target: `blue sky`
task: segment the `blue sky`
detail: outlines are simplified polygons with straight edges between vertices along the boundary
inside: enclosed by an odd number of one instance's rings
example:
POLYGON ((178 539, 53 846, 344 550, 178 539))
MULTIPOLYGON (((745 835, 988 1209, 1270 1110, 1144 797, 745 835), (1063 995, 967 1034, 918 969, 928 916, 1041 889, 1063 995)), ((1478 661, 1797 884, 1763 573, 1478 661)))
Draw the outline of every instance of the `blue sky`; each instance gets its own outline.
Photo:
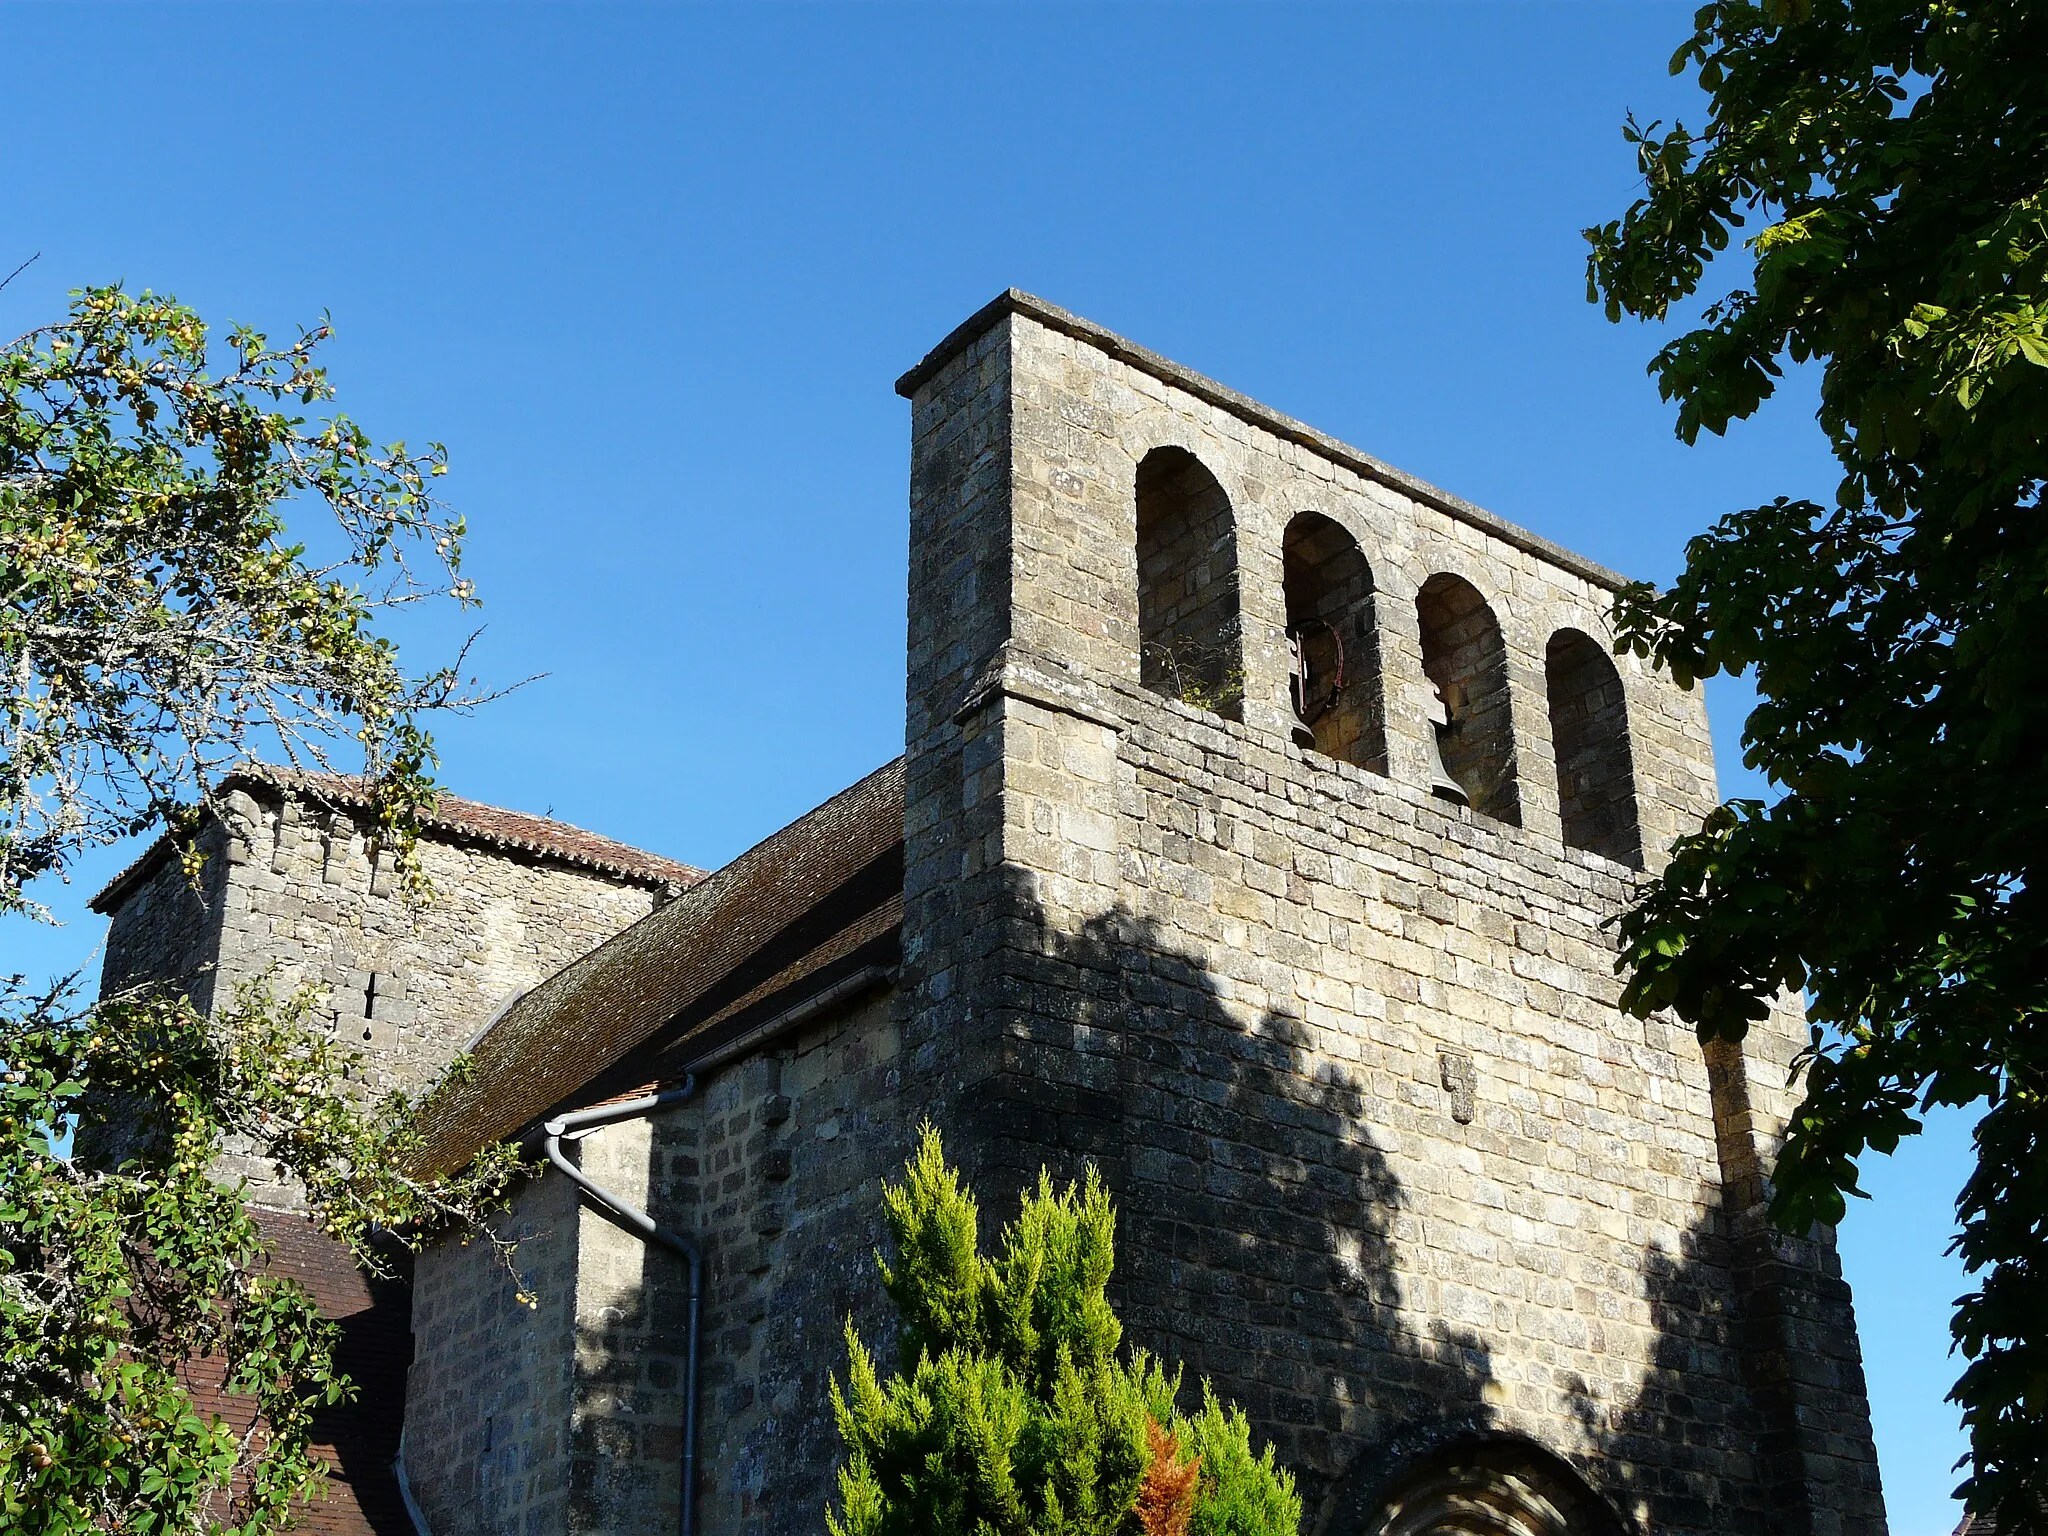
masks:
MULTIPOLYGON (((890 381, 1000 287, 1025 287, 1605 563, 1653 579, 1676 571, 1685 540, 1728 509, 1833 486, 1806 382, 1728 441, 1681 448, 1643 370, 1655 333, 1607 324, 1584 299, 1581 226, 1618 215, 1633 189, 1620 118, 1698 112, 1665 68, 1690 4, 1525 4, 625 6, 0 5, 13 136, 0 231, 0 271, 42 255, 0 298, 7 336, 58 313, 71 286, 120 279, 280 333, 332 311, 341 404, 380 437, 445 441, 488 626, 476 658, 492 681, 546 675, 478 716, 442 727, 445 782, 462 794, 560 817, 698 864, 716 865, 900 749, 907 421, 890 381)), ((1945 1316, 1964 1279, 1942 1255, 1968 1140, 1954 1121, 1871 1170, 1842 1247, 1859 1306, 1895 1534, 1937 1536, 1955 1524, 1945 1316)), ((9 970, 89 963, 99 930, 81 900, 120 859, 109 855, 55 899, 69 927, 0 932, 9 970)), ((1726 791, 1749 790, 1738 752, 1740 686, 1712 692, 1726 791)), ((423 661, 454 632, 425 621, 407 630, 423 661)))

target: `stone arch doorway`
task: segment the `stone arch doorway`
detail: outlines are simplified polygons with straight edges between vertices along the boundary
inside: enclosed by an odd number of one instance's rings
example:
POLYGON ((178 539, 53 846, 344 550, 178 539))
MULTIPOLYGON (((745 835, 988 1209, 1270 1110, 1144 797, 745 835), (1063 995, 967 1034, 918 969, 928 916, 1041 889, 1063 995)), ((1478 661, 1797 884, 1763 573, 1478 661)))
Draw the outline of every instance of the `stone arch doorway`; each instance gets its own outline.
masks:
POLYGON ((1337 1528, 1352 1536, 1630 1536, 1629 1528, 1566 1461, 1531 1443, 1510 1437, 1462 1440, 1404 1460, 1348 1522, 1339 1520, 1337 1528))

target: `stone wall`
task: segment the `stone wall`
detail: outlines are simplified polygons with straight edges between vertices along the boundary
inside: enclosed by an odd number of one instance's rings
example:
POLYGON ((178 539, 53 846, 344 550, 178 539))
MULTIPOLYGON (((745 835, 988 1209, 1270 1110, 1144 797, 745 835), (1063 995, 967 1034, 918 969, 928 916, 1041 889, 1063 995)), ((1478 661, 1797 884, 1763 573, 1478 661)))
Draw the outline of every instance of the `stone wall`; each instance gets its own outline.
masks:
POLYGON ((435 1536, 556 1536, 568 1528, 570 1510, 569 1437, 580 1325, 577 1274, 581 1217, 568 1181, 555 1176, 527 1181, 497 1225, 518 1243, 519 1278, 509 1276, 489 1242, 450 1237, 422 1252, 415 1266, 412 1305, 414 1353, 404 1392, 405 1454, 411 1488, 435 1536), (522 1288, 536 1299, 532 1308, 516 1300, 522 1288))
MULTIPOLYGON (((424 835, 417 847, 433 893, 423 904, 406 896, 389 853, 376 851, 353 812, 299 796, 234 789, 226 798, 227 824, 204 828, 199 845, 205 860, 196 893, 175 860, 165 860, 123 895, 111 914, 101 995, 147 981, 177 981, 203 1009, 228 1000, 244 983, 265 982, 277 997, 310 984, 317 1018, 362 1054, 361 1078, 370 1090, 424 1090, 506 1003, 652 910, 654 892, 613 876, 446 835, 424 835)), ((255 1203, 289 1210, 303 1205, 302 1193, 251 1147, 237 1144, 222 1155, 221 1174, 247 1180, 255 1203)))
POLYGON ((1371 1530, 1385 1490, 1439 1448, 1478 1436, 1571 1466, 1627 1521, 1655 1531, 1883 1530, 1851 1313, 1824 1234, 1765 1252, 1740 1180, 1766 1164, 1787 1107, 1778 1083, 1801 1024, 1789 1007, 1713 1070, 1688 1030, 1619 1014, 1610 931, 1638 858, 1650 867, 1715 797, 1701 703, 1624 658, 1617 667, 1638 847, 1617 858, 1566 845, 1544 657, 1560 630, 1607 640, 1609 589, 1600 574, 1156 363, 1027 312, 1001 315, 914 388, 904 1026, 910 1075, 991 1197, 1050 1164, 1069 1174, 1091 1157, 1108 1173, 1125 1217, 1120 1290, 1132 1337, 1218 1379, 1302 1477, 1317 1530, 1371 1530), (1165 446, 1192 454, 1221 485, 1234 516, 1244 668, 1241 724, 1157 695, 1139 661, 1136 467, 1165 446), (1309 511, 1350 533, 1370 566, 1389 773, 1382 776, 1294 744, 1283 573, 1284 529, 1309 511), (1429 625, 1452 651, 1478 634, 1473 605, 1429 600, 1465 588, 1497 624, 1497 651, 1462 703, 1494 730, 1505 785, 1465 808, 1429 794, 1429 625))
MULTIPOLYGON (((579 1208, 576 1253, 574 1383, 568 1426, 570 1506, 566 1530, 654 1535, 672 1533, 681 1454, 681 1383, 687 1336, 687 1265, 672 1249, 645 1242, 585 1200, 579 1208)), ((697 1170, 688 1152, 665 1145, 657 1151, 657 1128, 645 1119, 604 1126, 574 1143, 572 1151, 585 1175, 667 1224, 675 1225, 679 1200, 686 1202, 697 1170)))
MULTIPOLYGON (((581 1169, 673 1230, 699 1239, 706 1258, 701 1336, 697 1529, 705 1533, 817 1532, 840 1447, 830 1416, 827 1375, 844 1370, 843 1322, 851 1314, 888 1359, 894 1346, 875 1271, 882 1181, 899 1172, 915 1132, 915 1109, 903 1102, 892 1001, 881 993, 704 1076, 696 1097, 655 1117, 603 1127, 572 1144, 581 1169)), ((469 1250, 443 1242, 422 1258, 415 1281, 419 1355, 408 1400, 408 1460, 444 1468, 435 1487, 458 1488, 480 1476, 473 1419, 494 1401, 543 1403, 558 1416, 547 1430, 520 1431, 527 1501, 427 1508, 436 1536, 517 1536, 540 1531, 672 1536, 679 1513, 688 1269, 669 1249, 647 1245, 587 1203, 571 1215, 569 1182, 548 1170, 528 1183, 520 1220, 533 1237, 521 1254, 544 1288, 537 1322, 491 1324, 491 1308, 510 1308, 469 1250), (540 1352, 523 1374, 490 1375, 465 1419, 458 1388, 466 1360, 507 1361, 520 1349, 540 1352), (558 1394, 540 1391, 556 1349, 568 1374, 558 1394)))
POLYGON ((272 972, 280 989, 310 982, 319 989, 331 1027, 366 1053, 366 1075, 376 1087, 422 1088, 510 1000, 652 910, 654 893, 614 877, 456 840, 423 837, 418 850, 434 896, 422 906, 407 899, 390 854, 372 849, 363 826, 346 809, 327 810, 300 796, 261 801, 239 792, 229 805, 240 826, 228 850, 216 990, 272 972))
POLYGON ((205 861, 196 893, 174 860, 166 860, 128 891, 111 914, 101 995, 145 981, 179 980, 203 1008, 224 1000, 242 983, 267 978, 278 995, 311 984, 330 1028, 364 1053, 364 1079, 374 1088, 424 1088, 507 1002, 653 910, 654 892, 614 876, 444 835, 423 835, 418 848, 433 894, 423 905, 406 897, 388 852, 378 853, 353 812, 298 796, 257 796, 238 788, 227 796, 229 826, 209 825, 199 839, 205 861))
POLYGON ((807 1027, 767 1055, 724 1069, 707 1084, 701 1122, 705 1151, 702 1221, 711 1274, 701 1415, 699 1531, 751 1535, 818 1532, 840 1447, 829 1408, 828 1375, 845 1373, 843 1326, 852 1315, 870 1344, 894 1355, 873 1258, 881 1239, 881 1183, 899 1174, 915 1132, 916 1107, 903 1097, 892 1001, 879 993, 837 1019, 807 1027))
POLYGON ((216 825, 208 825, 201 833, 197 843, 204 860, 197 890, 176 860, 167 858, 128 892, 111 916, 102 964, 101 997, 110 997, 137 985, 167 980, 180 981, 201 1008, 210 1006, 213 989, 212 965, 219 932, 219 915, 229 875, 226 834, 216 825))

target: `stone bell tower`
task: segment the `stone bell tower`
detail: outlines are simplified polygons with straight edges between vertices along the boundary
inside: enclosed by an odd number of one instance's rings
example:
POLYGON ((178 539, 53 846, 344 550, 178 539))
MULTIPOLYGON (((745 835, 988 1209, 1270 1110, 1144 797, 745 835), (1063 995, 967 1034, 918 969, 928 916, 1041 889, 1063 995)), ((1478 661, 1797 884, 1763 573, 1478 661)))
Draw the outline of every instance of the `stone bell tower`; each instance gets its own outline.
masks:
POLYGON ((1120 1300, 1131 1337, 1216 1380, 1303 1479, 1314 1529, 1326 1532, 1883 1532, 1884 1520, 1851 1307, 1827 1232, 1789 1242, 1762 1223, 1763 1180, 1790 1108, 1784 1081, 1803 1026, 1790 1003, 1735 1050, 1705 1052, 1683 1026, 1620 1014, 1609 919, 1717 795, 1701 701, 1610 651, 1612 573, 1041 301, 1010 291, 960 327, 898 385, 913 408, 902 1029, 934 1113, 994 1204, 1040 1166, 1101 1165, 1120 1200, 1120 1300))

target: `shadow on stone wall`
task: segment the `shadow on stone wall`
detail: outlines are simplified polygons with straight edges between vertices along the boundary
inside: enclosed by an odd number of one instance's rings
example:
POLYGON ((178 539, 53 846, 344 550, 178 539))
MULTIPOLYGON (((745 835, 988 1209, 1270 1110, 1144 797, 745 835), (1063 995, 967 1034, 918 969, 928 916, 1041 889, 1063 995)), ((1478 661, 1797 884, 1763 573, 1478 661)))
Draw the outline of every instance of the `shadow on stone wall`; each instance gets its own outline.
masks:
MULTIPOLYGON (((648 1242, 600 1207, 584 1205, 608 1229, 595 1238, 603 1254, 586 1253, 580 1257, 575 1324, 576 1375, 568 1427, 567 1502, 568 1531, 673 1536, 683 1447, 678 1396, 687 1342, 688 1291, 686 1266, 678 1254, 648 1242), (597 1307, 583 1292, 595 1286, 618 1289, 612 1299, 597 1307), (620 1266, 639 1275, 637 1289, 620 1286, 620 1266)), ((695 1138, 683 1127, 669 1126, 651 1139, 650 1214, 663 1226, 686 1233, 696 1227, 695 1138), (687 1183, 671 1175, 680 1166, 687 1183)))
MULTIPOLYGON (((923 1080, 907 1082, 902 1113, 870 1121, 862 1162, 892 1173, 910 1150, 922 1114, 938 1122, 983 1211, 986 1241, 1042 1166, 1076 1178, 1092 1160, 1110 1184, 1120 1208, 1116 1296, 1128 1340, 1185 1367, 1190 1399, 1202 1375, 1251 1416, 1300 1480, 1314 1536, 1356 1536, 1401 1481, 1447 1455, 1523 1458, 1537 1479, 1567 1465, 1506 1434, 1503 1405, 1578 1427, 1580 1445, 1551 1445, 1614 1509, 1587 1501, 1570 1530, 1723 1532, 1791 1529, 1763 1509, 1754 1463, 1757 1428, 1738 1377, 1724 1240, 1711 1225, 1687 1233, 1676 1253, 1650 1250, 1635 1279, 1579 1275, 1570 1254, 1537 1263, 1549 1284, 1571 1291, 1575 1278, 1645 1296, 1654 1333, 1651 1370, 1626 1403, 1566 1370, 1561 1356, 1641 1351, 1635 1331, 1582 1283, 1570 1306, 1524 1297, 1532 1310, 1551 1306, 1559 1332, 1552 1365, 1505 1378, 1480 1335, 1499 1329, 1498 1302, 1466 1273, 1487 1260, 1423 1240, 1433 1201, 1468 1198, 1456 1160, 1428 1160, 1421 1142, 1461 1131, 1420 1082, 1396 1104, 1376 1094, 1364 1071, 1323 1058, 1303 1020, 1268 1009, 1249 1024, 1224 1002, 1230 983, 1191 958, 1152 924, 1116 912, 1065 935, 1050 928, 1025 892, 1012 894, 1004 938, 967 983, 978 1001, 939 1032, 923 1080), (1414 1141, 1407 1159, 1438 1186, 1406 1189, 1387 1157, 1398 1123, 1414 1141)), ((850 1312, 887 1359, 888 1311, 872 1263, 882 1235, 878 1202, 817 1217, 757 1120, 765 1083, 741 1082, 744 1065, 708 1085, 699 1119, 660 1122, 656 1216, 707 1235, 700 1508, 744 1532, 814 1536, 838 1460, 823 1380, 843 1370, 842 1319, 850 1312)), ((572 1530, 667 1531, 675 1513, 674 1374, 681 1362, 681 1267, 665 1254, 650 1255, 640 1302, 585 1322, 578 1339, 587 1396, 573 1439, 572 1530)), ((1271 993, 1291 989, 1294 970, 1273 959, 1271 993)))
MULTIPOLYGON (((696 1235, 704 1246, 696 1529, 725 1536, 818 1536, 840 1453, 826 1381, 845 1370, 844 1322, 851 1315, 880 1359, 894 1358, 894 1320, 877 1280, 874 1256, 882 1237, 879 1181, 898 1174, 913 1142, 918 1109, 905 1114, 894 1094, 855 1092, 873 1074, 791 1105, 775 1050, 708 1073, 694 1101, 652 1123, 649 1213, 671 1229, 696 1235)), ((680 1382, 685 1360, 686 1271, 674 1254, 650 1248, 637 1295, 623 1288, 613 1306, 584 1310, 576 1334, 582 1397, 571 1432, 570 1529, 631 1536, 674 1536, 680 1483, 680 1382)))
MULTIPOLYGON (((1337 1536, 1358 1532, 1404 1474, 1451 1448, 1503 1442, 1505 1401, 1580 1427, 1585 1447, 1554 1447, 1619 1510, 1643 1509, 1649 1530, 1760 1531, 1767 1527, 1750 1455, 1756 1433, 1732 1349, 1725 1243, 1710 1219, 1684 1235, 1679 1253, 1650 1250, 1634 1283, 1650 1304, 1652 1368, 1629 1402, 1603 1401, 1596 1386, 1562 1368, 1503 1381, 1481 1336, 1460 1317, 1492 1318, 1497 1299, 1467 1285, 1469 1260, 1446 1242, 1422 1243, 1429 1202, 1468 1196, 1471 1190, 1405 1188, 1387 1161, 1387 1126, 1406 1120, 1410 1137, 1455 1140, 1460 1130, 1424 1088, 1402 1106, 1376 1099, 1364 1071, 1321 1057, 1304 1020, 1267 1009, 1250 1024, 1223 1003, 1229 986, 1149 922, 1119 911, 1062 935, 1017 891, 1013 931, 1037 931, 1037 947, 998 955, 995 1069, 952 1109, 985 1212, 1007 1211, 1042 1162, 1067 1179, 1095 1160, 1118 1198, 1121 1234, 1115 1292, 1129 1343, 1145 1345, 1241 1404, 1301 1481, 1311 1531, 1337 1536)), ((1622 1327, 1581 1285, 1557 1351, 1607 1351, 1606 1332, 1622 1327)), ((1635 1523, 1590 1507, 1571 1528, 1624 1530, 1635 1523)), ((1557 1255, 1545 1278, 1570 1293, 1572 1255, 1557 1255)), ((1274 959, 1269 993, 1292 989, 1294 968, 1274 959)), ((1462 1178, 1455 1161, 1423 1161, 1431 1179, 1462 1178)))

